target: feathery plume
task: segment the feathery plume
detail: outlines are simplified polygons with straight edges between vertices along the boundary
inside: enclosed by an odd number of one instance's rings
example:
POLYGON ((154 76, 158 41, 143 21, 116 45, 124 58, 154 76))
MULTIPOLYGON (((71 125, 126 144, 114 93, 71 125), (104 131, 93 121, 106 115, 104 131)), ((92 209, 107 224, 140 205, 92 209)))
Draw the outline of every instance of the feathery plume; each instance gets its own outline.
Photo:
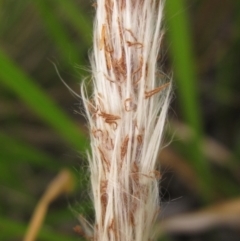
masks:
POLYGON ((151 228, 159 211, 159 202, 158 181, 160 174, 156 169, 156 160, 161 140, 169 102, 170 88, 170 82, 166 82, 164 76, 157 68, 158 54, 162 37, 161 24, 163 12, 163 0, 97 0, 95 6, 97 8, 94 31, 93 52, 91 60, 93 76, 93 96, 88 99, 84 94, 84 87, 82 87, 82 94, 90 127, 92 152, 89 156, 92 190, 95 212, 94 240, 108 241, 145 241, 151 238, 151 228))

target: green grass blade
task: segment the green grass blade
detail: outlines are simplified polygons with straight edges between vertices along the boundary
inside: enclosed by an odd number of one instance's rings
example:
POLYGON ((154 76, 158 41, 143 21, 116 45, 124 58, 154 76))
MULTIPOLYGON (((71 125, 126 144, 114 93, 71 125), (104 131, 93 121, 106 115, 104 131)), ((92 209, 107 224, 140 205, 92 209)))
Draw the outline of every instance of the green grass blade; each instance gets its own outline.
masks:
POLYGON ((13 163, 11 163, 11 159, 9 157, 8 153, 2 153, 2 149, 0 155, 0 185, 3 186, 7 184, 8 184, 8 186, 14 187, 18 189, 19 190, 21 190, 23 186, 20 179, 17 177, 16 179, 16 176, 11 167, 12 167, 13 163))
POLYGON ((59 161, 48 155, 20 141, 15 138, 14 139, 10 137, 3 133, 0 133, 0 141, 1 145, 0 150, 0 157, 4 155, 4 159, 10 161, 9 165, 19 165, 25 162, 26 163, 43 168, 54 171, 59 171, 64 166, 59 161))
POLYGON ((67 19, 77 31, 80 37, 84 42, 85 46, 89 47, 92 43, 92 25, 91 18, 88 16, 86 14, 82 9, 78 7, 74 1, 70 0, 63 0, 59 1, 57 0, 53 0, 51 1, 55 1, 58 6, 63 10, 67 18, 67 19))
POLYGON ((87 142, 85 136, 80 130, 71 120, 67 115, 63 113, 59 107, 43 92, 37 84, 20 69, 0 50, 0 64, 1 68, 0 73, 0 82, 13 91, 18 95, 20 99, 26 103, 36 114, 50 126, 69 143, 78 151, 84 152, 87 146, 87 142))
POLYGON ((16 22, 19 21, 20 18, 22 14, 26 8, 27 4, 29 4, 29 1, 25 0, 18 1, 10 0, 8 1, 0 1, 0 18, 2 23, 4 23, 5 24, 1 24, 0 32, 0 36, 3 36, 12 31, 12 30, 15 26, 16 22), (12 13, 7 15, 6 14, 6 13, 12 13))
POLYGON ((198 100, 198 96, 196 84, 197 79, 194 61, 191 38, 190 37, 188 20, 186 15, 187 13, 184 9, 184 5, 182 0, 174 0, 172 1, 167 1, 166 5, 167 21, 169 29, 168 33, 169 35, 170 49, 174 63, 175 73, 177 80, 177 89, 179 92, 179 96, 181 103, 181 109, 184 115, 186 121, 195 131, 198 136, 202 130, 202 125, 201 121, 199 105, 198 100))
MULTIPOLYGON (((36 6, 36 7, 40 14, 47 31, 48 35, 52 38, 60 53, 64 61, 64 63, 68 64, 68 66, 74 66, 75 64, 79 65, 84 63, 84 59, 83 57, 87 52, 85 47, 81 44, 77 47, 74 43, 69 37, 69 36, 68 32, 64 29, 59 19, 58 20, 56 16, 54 13, 54 7, 50 6, 49 1, 43 0, 37 0, 33 2, 36 6)), ((81 69, 78 69, 78 73, 82 71, 81 69)))
POLYGON ((168 39, 170 43, 170 50, 174 64, 174 71, 177 81, 177 90, 179 94, 180 107, 186 122, 193 131, 193 137, 189 147, 192 163, 196 170, 199 176, 205 178, 201 178, 201 187, 206 196, 211 196, 211 177, 207 161, 205 159, 201 150, 201 145, 203 133, 202 126, 202 122, 200 112, 200 107, 198 102, 197 79, 194 62, 193 51, 189 28, 189 22, 183 0, 173 0, 171 1, 166 1, 166 11, 167 25, 169 30, 168 33, 168 39))

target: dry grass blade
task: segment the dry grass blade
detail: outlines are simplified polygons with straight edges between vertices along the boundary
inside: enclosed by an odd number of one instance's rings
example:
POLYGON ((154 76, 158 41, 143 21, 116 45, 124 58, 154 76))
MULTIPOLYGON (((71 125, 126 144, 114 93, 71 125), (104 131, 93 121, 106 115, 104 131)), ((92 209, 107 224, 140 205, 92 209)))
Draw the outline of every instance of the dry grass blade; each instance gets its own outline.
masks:
POLYGON ((186 214, 179 215, 175 217, 170 218, 160 223, 157 227, 159 237, 164 233, 183 233, 187 234, 192 233, 196 233, 208 230, 214 227, 221 226, 226 225, 224 226, 240 227, 240 198, 228 201, 221 204, 219 204, 203 209, 199 211, 186 214))
POLYGON ((48 207, 52 201, 56 199, 57 197, 63 193, 70 192, 72 191, 73 187, 73 179, 72 175, 69 171, 65 170, 62 170, 57 176, 49 185, 44 194, 38 203, 35 209, 26 234, 23 240, 26 241, 34 241, 41 226, 47 211, 48 207))

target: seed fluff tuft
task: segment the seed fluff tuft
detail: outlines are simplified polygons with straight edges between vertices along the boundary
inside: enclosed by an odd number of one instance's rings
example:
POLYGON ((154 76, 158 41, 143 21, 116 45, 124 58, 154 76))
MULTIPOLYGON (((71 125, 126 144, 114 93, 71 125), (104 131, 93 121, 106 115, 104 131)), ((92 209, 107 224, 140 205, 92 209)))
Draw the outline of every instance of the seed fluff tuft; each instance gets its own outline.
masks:
POLYGON ((161 175, 156 169, 156 162, 161 140, 170 97, 171 83, 157 68, 158 54, 163 33, 161 29, 163 10, 163 0, 97 0, 95 5, 96 9, 96 16, 94 29, 93 52, 91 59, 93 78, 93 95, 88 99, 84 86, 82 86, 82 93, 90 128, 91 148, 92 152, 89 156, 93 199, 95 210, 94 241, 145 241, 152 238, 151 230, 159 209, 159 202, 158 181, 161 175))

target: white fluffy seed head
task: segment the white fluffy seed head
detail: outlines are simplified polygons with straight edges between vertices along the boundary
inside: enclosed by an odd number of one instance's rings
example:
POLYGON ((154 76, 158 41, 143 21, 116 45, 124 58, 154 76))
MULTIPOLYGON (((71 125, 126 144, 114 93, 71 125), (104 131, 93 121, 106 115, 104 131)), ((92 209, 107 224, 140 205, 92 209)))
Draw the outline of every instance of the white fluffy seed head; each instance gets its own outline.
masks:
POLYGON ((84 87, 82 92, 90 127, 92 152, 89 156, 92 189, 95 211, 94 240, 108 241, 124 241, 128 240, 145 241, 151 239, 151 228, 158 212, 159 206, 158 179, 160 175, 156 168, 156 161, 162 136, 165 119, 169 103, 170 84, 157 68, 158 56, 162 34, 161 26, 163 7, 163 1, 159 0, 96 0, 96 17, 94 30, 93 53, 91 60, 93 75, 93 96, 88 99, 84 95, 84 87))

